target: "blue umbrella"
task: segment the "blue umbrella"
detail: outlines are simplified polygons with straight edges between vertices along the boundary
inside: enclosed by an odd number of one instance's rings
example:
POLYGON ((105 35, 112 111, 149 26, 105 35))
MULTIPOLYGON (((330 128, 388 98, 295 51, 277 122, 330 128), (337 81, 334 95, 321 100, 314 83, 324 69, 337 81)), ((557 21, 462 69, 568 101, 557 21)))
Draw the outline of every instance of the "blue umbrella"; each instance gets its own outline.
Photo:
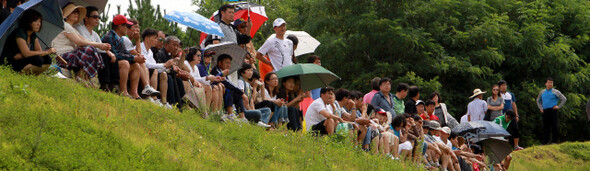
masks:
POLYGON ((170 21, 178 23, 197 30, 201 31, 205 33, 219 36, 224 37, 224 35, 219 25, 216 23, 196 13, 189 12, 185 12, 173 11, 169 14, 167 14, 163 17, 170 21))
POLYGON ((37 35, 43 49, 50 47, 44 42, 50 42, 60 33, 64 30, 64 23, 61 9, 58 4, 58 0, 31 0, 27 2, 18 6, 8 17, 0 26, 0 55, 2 52, 7 38, 18 26, 18 20, 21 16, 23 12, 29 9, 33 9, 41 13, 43 19, 42 24, 42 28, 37 35))

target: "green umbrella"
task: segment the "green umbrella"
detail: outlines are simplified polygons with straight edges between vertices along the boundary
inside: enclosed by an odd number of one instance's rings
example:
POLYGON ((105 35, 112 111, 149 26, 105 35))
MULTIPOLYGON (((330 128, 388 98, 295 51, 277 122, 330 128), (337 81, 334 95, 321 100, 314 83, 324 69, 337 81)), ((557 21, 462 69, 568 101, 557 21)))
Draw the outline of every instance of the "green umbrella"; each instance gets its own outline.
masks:
POLYGON ((279 79, 291 76, 299 76, 301 83, 301 90, 305 91, 328 86, 332 82, 336 80, 340 80, 340 77, 339 77, 330 71, 326 69, 321 66, 314 64, 296 64, 285 67, 278 71, 276 73, 279 79))

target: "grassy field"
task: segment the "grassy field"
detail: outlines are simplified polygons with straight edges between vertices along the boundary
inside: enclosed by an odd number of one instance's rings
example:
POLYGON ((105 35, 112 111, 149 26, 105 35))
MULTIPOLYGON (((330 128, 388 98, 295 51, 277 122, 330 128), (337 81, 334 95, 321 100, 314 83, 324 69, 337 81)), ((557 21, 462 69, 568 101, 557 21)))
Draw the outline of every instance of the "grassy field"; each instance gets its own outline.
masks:
POLYGON ((0 170, 35 170, 42 169, 71 170, 75 169, 110 170, 340 170, 415 170, 416 166, 404 165, 380 156, 374 156, 353 148, 351 144, 346 141, 325 137, 318 138, 288 131, 267 131, 262 128, 246 124, 222 123, 212 119, 202 119, 196 111, 165 110, 146 101, 131 100, 127 98, 96 90, 86 88, 71 80, 53 78, 48 76, 27 76, 13 73, 5 69, 0 69, 0 170))
POLYGON ((514 159, 509 169, 517 171, 524 170, 590 170, 590 141, 586 142, 568 142, 560 144, 547 145, 543 146, 533 146, 521 151, 515 152, 512 154, 514 159))

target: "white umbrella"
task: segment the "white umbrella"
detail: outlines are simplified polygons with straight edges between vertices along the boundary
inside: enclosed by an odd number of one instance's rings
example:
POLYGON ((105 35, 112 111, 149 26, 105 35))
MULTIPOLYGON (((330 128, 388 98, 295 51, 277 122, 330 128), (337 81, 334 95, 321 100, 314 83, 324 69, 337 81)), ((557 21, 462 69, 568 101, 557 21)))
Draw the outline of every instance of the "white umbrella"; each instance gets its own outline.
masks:
MULTIPOLYGON (((321 43, 316 39, 306 32, 304 31, 295 31, 287 30, 285 34, 285 39, 288 35, 292 35, 296 36, 299 42, 297 48, 294 53, 296 57, 297 56, 313 53, 315 52, 315 50, 321 43)), ((268 38, 273 37, 277 36, 276 35, 275 33, 268 38)))

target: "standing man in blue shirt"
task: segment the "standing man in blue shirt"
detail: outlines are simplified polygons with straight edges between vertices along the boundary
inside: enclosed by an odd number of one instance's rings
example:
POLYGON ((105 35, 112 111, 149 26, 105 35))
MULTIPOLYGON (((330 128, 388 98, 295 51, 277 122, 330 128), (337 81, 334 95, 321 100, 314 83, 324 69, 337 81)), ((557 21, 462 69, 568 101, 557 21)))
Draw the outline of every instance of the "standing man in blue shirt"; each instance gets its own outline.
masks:
POLYGON ((549 77, 546 80, 546 89, 542 90, 539 94, 537 98, 537 104, 540 110, 543 114, 543 120, 545 132, 548 136, 545 136, 545 144, 552 143, 559 143, 558 114, 558 110, 566 103, 567 99, 561 92, 553 88, 553 79, 549 77), (560 102, 558 106, 559 100, 560 102))

